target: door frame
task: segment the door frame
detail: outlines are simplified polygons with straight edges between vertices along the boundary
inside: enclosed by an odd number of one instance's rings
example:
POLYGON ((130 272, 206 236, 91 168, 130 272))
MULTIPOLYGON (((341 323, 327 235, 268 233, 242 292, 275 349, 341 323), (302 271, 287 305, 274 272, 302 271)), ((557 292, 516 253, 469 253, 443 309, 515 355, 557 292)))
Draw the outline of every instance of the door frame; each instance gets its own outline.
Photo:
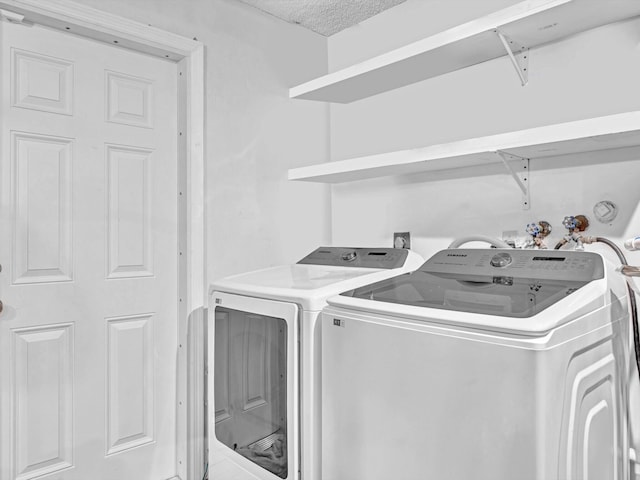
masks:
POLYGON ((178 250, 176 254, 178 265, 178 308, 177 397, 176 401, 177 417, 176 479, 201 478, 206 454, 204 450, 204 384, 204 346, 197 341, 203 337, 205 315, 206 285, 205 223, 204 106, 204 45, 200 42, 69 0, 0 0, 0 18, 19 23, 34 23, 111 44, 117 43, 119 47, 167 59, 176 63, 178 74, 178 193, 178 250))

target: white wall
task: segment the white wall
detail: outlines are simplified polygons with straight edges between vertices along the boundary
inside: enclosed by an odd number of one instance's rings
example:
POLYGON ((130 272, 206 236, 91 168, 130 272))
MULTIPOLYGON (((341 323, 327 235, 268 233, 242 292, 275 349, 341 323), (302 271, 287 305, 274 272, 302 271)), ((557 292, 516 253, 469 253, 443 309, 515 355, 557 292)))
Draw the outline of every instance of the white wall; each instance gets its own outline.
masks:
MULTIPOLYGON (((640 109, 640 19, 635 19, 589 31, 530 51, 529 84, 522 88, 507 58, 501 58, 350 104, 331 106, 331 160, 409 148, 640 109)), ((565 232, 560 222, 565 215, 584 213, 593 220, 589 233, 617 238, 640 233, 639 199, 640 151, 606 153, 603 164, 593 154, 531 162, 531 211, 523 211, 520 206, 520 190, 501 167, 378 179, 332 186, 332 229, 334 244, 391 245, 392 231, 411 231, 414 248, 425 257, 446 246, 453 238, 473 233, 498 236, 505 230, 524 230, 527 223, 541 219, 549 221, 555 229, 551 244, 565 232), (619 217, 610 225, 598 224, 592 212, 595 202, 604 199, 613 200, 620 208, 619 217)), ((329 69, 334 70, 363 59, 363 52, 374 55, 399 46, 399 39, 406 43, 469 19, 471 14, 487 13, 517 2, 492 0, 480 2, 473 0, 437 1, 410 0, 401 5, 329 39, 329 69)))
POLYGON ((82 0, 86 4, 204 42, 206 49, 206 134, 208 234, 207 247, 209 280, 244 271, 297 260, 320 244, 329 242, 330 215, 329 188, 323 185, 302 185, 286 181, 287 169, 306 163, 320 163, 328 157, 328 106, 318 103, 292 101, 288 99, 288 88, 309 78, 327 73, 327 46, 325 38, 302 28, 288 24, 234 0, 82 0))

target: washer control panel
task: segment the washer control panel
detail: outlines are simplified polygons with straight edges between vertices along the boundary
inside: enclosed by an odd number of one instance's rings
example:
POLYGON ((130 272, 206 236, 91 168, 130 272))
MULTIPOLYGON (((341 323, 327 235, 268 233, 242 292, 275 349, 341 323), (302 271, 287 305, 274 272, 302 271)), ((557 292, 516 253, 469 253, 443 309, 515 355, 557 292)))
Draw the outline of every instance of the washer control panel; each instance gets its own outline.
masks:
POLYGON ((527 278, 557 280, 588 281, 604 278, 604 267, 602 259, 598 254, 587 252, 561 251, 551 250, 523 250, 515 249, 511 250, 493 249, 452 249, 439 252, 432 256, 419 270, 428 273, 455 275, 493 276, 498 275, 516 278, 527 278))
POLYGON ((406 249, 384 248, 357 248, 335 247, 320 247, 299 261, 298 264, 334 266, 365 268, 394 269, 402 267, 405 263, 408 253, 406 249))

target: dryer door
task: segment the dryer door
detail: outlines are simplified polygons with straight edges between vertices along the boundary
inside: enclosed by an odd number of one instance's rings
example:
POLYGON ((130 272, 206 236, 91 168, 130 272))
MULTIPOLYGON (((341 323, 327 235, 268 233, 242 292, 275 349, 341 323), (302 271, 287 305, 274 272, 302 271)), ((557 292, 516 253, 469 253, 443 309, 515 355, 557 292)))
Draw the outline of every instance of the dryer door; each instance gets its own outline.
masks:
POLYGON ((209 431, 210 444, 209 463, 211 478, 224 472, 227 476, 237 467, 241 467, 233 478, 292 479, 297 477, 299 452, 298 443, 298 306, 294 304, 217 292, 210 296, 209 323, 209 358, 208 381, 209 403, 209 431), (249 471, 254 475, 244 477, 249 471))

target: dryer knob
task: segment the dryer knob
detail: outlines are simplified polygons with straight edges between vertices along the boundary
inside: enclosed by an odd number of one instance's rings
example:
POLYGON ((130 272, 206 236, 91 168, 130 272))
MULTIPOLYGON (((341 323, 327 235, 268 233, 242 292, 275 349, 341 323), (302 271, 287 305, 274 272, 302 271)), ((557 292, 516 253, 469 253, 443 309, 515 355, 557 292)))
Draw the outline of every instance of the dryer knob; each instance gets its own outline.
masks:
POLYGON ((512 257, 508 253, 502 252, 493 256, 489 263, 494 267, 501 268, 506 267, 512 263, 512 257))
POLYGON ((345 261, 350 262, 355 260, 357 256, 357 252, 356 251, 353 251, 349 252, 342 254, 341 258, 345 261))

